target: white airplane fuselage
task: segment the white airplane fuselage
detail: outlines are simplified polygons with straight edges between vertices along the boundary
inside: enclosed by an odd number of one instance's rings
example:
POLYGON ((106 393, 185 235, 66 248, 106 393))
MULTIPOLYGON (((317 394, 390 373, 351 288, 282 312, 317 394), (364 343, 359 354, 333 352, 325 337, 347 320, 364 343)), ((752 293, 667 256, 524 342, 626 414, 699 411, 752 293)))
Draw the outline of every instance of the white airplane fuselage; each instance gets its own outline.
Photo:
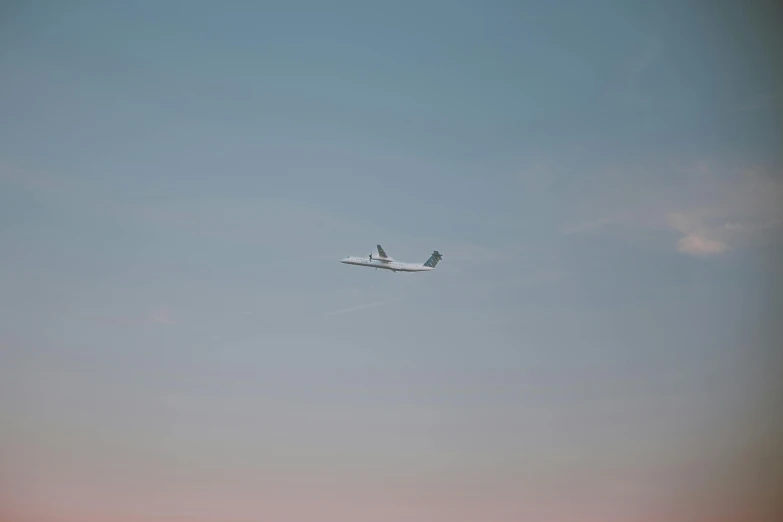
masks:
POLYGON ((395 272, 422 272, 435 270, 434 268, 426 266, 422 263, 408 263, 396 261, 387 261, 375 258, 371 259, 367 257, 346 257, 339 262, 346 264, 370 267, 378 269, 391 270, 395 272))

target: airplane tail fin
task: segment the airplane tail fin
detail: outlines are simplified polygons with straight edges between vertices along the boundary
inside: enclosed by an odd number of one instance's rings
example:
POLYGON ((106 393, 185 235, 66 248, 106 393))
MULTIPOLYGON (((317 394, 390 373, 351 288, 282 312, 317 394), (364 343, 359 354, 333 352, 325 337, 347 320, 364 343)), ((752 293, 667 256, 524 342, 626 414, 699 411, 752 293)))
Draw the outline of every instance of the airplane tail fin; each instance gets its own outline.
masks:
POLYGON ((432 268, 435 268, 438 263, 442 258, 443 257, 436 249, 431 255, 429 259, 424 263, 424 266, 432 268))

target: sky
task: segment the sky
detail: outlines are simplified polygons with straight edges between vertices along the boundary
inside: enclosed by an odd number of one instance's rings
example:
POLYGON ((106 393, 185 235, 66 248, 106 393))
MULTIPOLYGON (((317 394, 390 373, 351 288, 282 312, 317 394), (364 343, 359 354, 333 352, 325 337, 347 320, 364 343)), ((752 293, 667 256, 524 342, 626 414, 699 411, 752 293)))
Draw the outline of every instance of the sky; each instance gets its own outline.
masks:
POLYGON ((783 479, 781 399, 783 276, 783 39, 779 30, 782 12, 773 2, 674 3, 618 1, 193 2, 2 2, 0 17, 0 518, 9 522, 475 521, 769 521, 783 510, 776 494, 783 479), (444 255, 435 272, 404 275, 341 265, 341 257, 368 254, 378 243, 396 260, 423 263, 435 248, 444 255))

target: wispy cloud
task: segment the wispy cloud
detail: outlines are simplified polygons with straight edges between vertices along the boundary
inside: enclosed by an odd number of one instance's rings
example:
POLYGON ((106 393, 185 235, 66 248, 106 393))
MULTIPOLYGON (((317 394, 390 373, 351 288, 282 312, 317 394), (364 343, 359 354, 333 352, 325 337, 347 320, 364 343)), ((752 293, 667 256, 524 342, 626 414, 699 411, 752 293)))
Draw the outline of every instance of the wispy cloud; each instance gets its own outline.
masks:
POLYGON ((615 232, 621 235, 626 231, 636 240, 645 232, 662 231, 674 232, 679 235, 672 244, 680 253, 705 257, 721 254, 736 248, 746 248, 773 240, 783 226, 783 182, 762 169, 747 169, 732 173, 721 172, 710 168, 707 163, 701 161, 678 169, 678 176, 652 176, 636 170, 630 170, 625 174, 615 170, 598 176, 594 187, 581 197, 602 211, 599 215, 591 208, 581 207, 584 218, 563 227, 562 232, 567 235, 615 232))
POLYGON ((698 235, 688 235, 679 240, 677 247, 679 252, 691 255, 700 256, 707 256, 721 253, 727 250, 728 246, 724 243, 720 241, 708 239, 698 235))
MULTIPOLYGON (((666 217, 670 227, 685 235, 677 242, 677 250, 682 253, 697 256, 708 256, 723 253, 729 249, 728 245, 723 241, 716 238, 716 233, 708 227, 704 225, 703 221, 698 215, 682 213, 670 213, 666 217)), ((740 230, 734 226, 726 230, 740 230)))
POLYGON ((766 242, 772 238, 770 232, 779 231, 783 223, 783 185, 780 180, 760 170, 748 169, 728 179, 713 181, 710 187, 704 190, 711 198, 689 208, 685 204, 683 210, 666 214, 666 221, 670 227, 684 235, 678 243, 678 250, 686 254, 709 255, 722 253, 733 247, 746 247, 766 242))
POLYGON ((366 309, 379 306, 385 303, 381 301, 377 301, 379 302, 374 302, 351 307, 333 311, 326 314, 325 316, 328 317, 340 314, 344 314, 366 309))

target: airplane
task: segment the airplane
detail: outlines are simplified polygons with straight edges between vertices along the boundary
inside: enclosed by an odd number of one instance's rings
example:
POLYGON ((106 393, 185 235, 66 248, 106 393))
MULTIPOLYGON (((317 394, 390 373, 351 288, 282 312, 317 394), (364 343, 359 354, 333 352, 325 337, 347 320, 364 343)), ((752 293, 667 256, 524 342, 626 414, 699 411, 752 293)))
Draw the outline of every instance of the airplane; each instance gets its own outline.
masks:
POLYGON ((378 255, 374 258, 371 251, 368 258, 360 257, 349 257, 343 258, 340 262, 345 264, 370 267, 381 269, 390 270, 394 272, 422 272, 435 270, 436 266, 443 256, 435 249, 427 261, 423 263, 409 263, 397 261, 387 255, 381 245, 377 245, 378 255))

